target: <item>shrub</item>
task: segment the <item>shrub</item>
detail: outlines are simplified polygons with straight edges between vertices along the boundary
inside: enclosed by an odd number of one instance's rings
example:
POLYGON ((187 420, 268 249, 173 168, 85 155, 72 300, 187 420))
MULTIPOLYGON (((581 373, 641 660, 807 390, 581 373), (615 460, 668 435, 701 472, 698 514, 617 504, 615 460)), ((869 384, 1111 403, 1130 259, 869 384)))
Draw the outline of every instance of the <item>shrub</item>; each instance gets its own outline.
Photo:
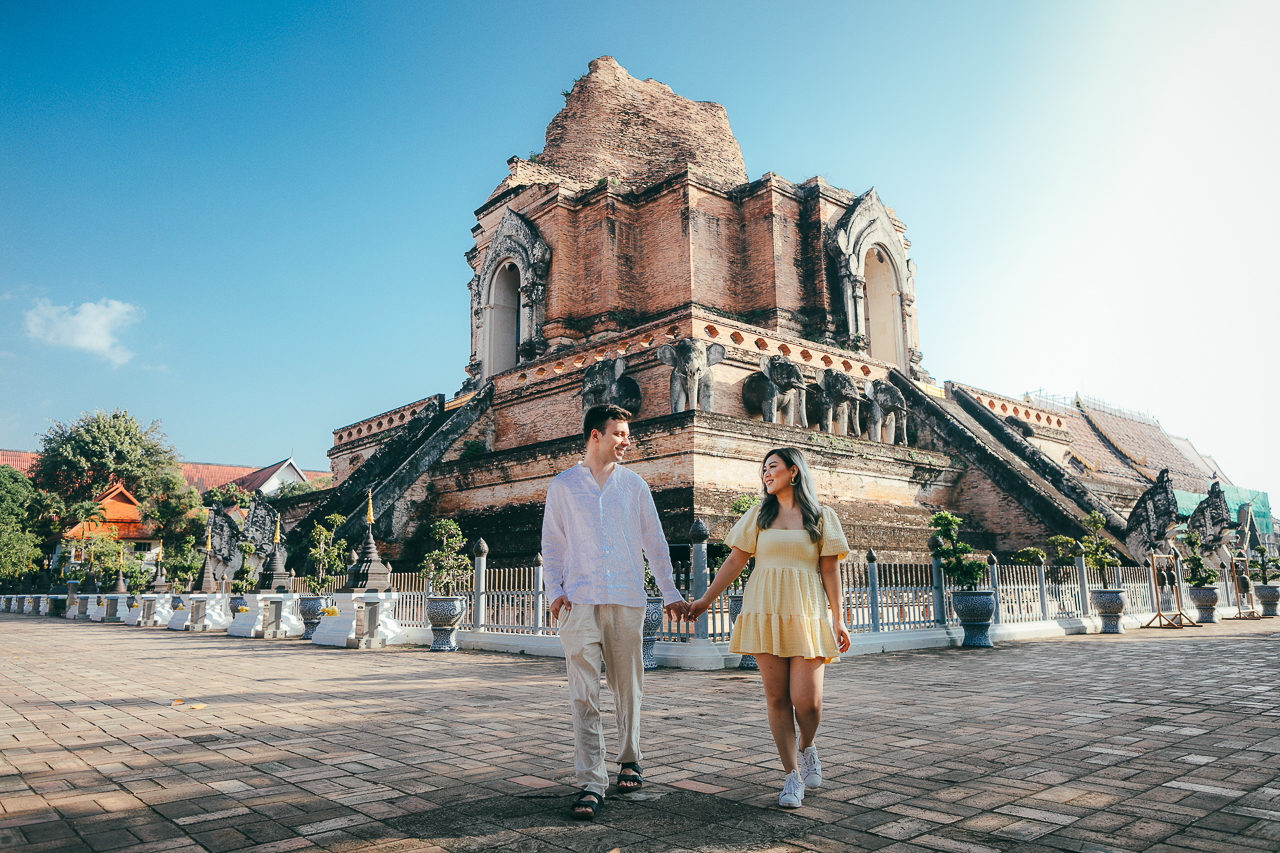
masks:
POLYGON ((939 559, 943 573, 967 590, 974 590, 983 578, 985 566, 982 561, 966 558, 973 553, 973 548, 967 544, 959 541, 959 530, 963 522, 961 518, 947 512, 938 512, 931 517, 930 524, 936 531, 941 544, 931 551, 933 557, 939 559))
POLYGON ((1186 570, 1186 580, 1192 587, 1203 588, 1215 582, 1218 577, 1218 572, 1206 563, 1200 552, 1203 543, 1199 534, 1194 531, 1188 531, 1180 537, 1189 553, 1183 557, 1182 563, 1186 570))
POLYGON ((468 558, 460 553, 465 544, 465 539, 459 525, 453 519, 440 519, 433 523, 430 529, 432 536, 440 543, 440 547, 424 555, 419 565, 419 575, 430 580, 434 591, 443 589, 445 595, 452 595, 455 587, 472 569, 472 564, 468 558))
POLYGON ((1038 548, 1032 547, 1027 547, 1014 552, 1010 557, 1011 563, 1017 565, 1038 565, 1040 561, 1046 558, 1045 552, 1038 548))

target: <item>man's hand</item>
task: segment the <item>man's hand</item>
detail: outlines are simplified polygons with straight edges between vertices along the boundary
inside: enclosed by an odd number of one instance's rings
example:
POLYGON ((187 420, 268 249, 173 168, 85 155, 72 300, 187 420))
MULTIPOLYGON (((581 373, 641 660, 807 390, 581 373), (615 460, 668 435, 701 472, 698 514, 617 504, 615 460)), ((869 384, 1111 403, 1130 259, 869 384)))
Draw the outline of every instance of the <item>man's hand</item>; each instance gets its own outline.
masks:
POLYGON ((562 595, 553 601, 550 607, 553 618, 559 619, 562 609, 566 614, 573 608, 566 595, 562 595))
POLYGON ((682 598, 681 600, 665 605, 664 610, 668 618, 677 621, 688 618, 689 604, 682 598))

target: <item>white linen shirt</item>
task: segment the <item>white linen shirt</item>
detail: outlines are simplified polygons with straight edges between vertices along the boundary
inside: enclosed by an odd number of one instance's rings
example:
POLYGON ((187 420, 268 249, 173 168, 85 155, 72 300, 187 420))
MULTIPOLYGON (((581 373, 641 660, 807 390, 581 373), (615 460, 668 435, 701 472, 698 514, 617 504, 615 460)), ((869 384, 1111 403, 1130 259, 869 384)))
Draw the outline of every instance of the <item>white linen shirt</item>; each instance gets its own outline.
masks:
POLYGON ((548 488, 542 532, 544 580, 549 602, 566 595, 571 604, 613 604, 643 608, 648 598, 644 587, 645 557, 659 589, 665 606, 683 598, 675 586, 668 544, 665 538, 649 487, 641 476, 616 463, 602 490, 587 466, 580 463, 553 478, 548 488))

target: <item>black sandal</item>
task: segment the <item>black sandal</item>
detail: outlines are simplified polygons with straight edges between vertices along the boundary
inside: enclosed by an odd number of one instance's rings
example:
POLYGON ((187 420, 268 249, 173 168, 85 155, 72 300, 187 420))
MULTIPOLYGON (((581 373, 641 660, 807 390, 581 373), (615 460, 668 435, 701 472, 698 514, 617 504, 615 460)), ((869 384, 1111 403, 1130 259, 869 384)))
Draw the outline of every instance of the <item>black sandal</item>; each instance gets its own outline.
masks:
POLYGON ((571 808, 571 814, 573 818, 583 820, 594 820, 598 807, 602 804, 604 797, 590 790, 584 790, 573 804, 571 808))
POLYGON ((643 787, 643 778, 641 769, 638 763, 634 762, 621 763, 619 773, 617 779, 617 786, 619 790, 626 792, 630 792, 638 790, 643 787), (633 771, 629 774, 624 776, 622 772, 625 770, 633 771), (624 785, 624 782, 629 783, 624 785))

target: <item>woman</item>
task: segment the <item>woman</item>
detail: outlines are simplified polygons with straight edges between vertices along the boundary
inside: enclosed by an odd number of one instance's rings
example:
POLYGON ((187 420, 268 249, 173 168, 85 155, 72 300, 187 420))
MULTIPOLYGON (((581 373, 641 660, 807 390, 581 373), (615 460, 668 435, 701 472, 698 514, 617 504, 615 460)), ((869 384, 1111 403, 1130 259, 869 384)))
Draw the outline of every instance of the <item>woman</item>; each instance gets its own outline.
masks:
POLYGON ((837 564, 850 550, 835 511, 819 505, 807 463, 798 448, 771 449, 762 466, 763 499, 736 523, 725 543, 733 548, 704 596, 691 604, 690 619, 701 616, 740 573, 753 554, 757 562, 745 592, 742 611, 732 631, 730 647, 732 652, 756 656, 765 689, 769 724, 786 776, 778 804, 789 809, 801 806, 805 789, 820 787, 821 765, 813 742, 820 722, 824 668, 850 647, 849 632, 843 617, 841 584, 837 564))

